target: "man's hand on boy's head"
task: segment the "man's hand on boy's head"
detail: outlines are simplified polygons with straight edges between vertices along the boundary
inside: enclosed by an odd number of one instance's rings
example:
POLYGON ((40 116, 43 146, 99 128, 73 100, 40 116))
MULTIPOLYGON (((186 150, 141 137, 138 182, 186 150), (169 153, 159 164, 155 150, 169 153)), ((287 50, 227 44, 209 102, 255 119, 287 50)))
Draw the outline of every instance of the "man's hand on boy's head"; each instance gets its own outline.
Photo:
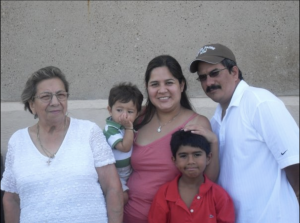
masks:
POLYGON ((119 124, 121 124, 126 130, 126 128, 133 129, 133 124, 128 118, 126 114, 127 113, 123 113, 123 114, 119 116, 119 121, 118 119, 119 124))
POLYGON ((216 143, 218 142, 218 138, 217 137, 210 129, 200 126, 190 124, 192 125, 187 125, 182 129, 185 131, 191 131, 192 133, 204 136, 208 141, 210 143, 216 143))

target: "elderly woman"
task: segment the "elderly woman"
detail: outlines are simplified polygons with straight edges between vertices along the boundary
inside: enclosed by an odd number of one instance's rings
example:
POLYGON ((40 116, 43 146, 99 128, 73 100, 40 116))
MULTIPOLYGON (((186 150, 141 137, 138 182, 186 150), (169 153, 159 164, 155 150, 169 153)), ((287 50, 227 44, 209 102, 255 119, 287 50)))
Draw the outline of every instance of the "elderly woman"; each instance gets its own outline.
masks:
POLYGON ((128 181, 129 193, 129 200, 125 207, 124 218, 124 223, 147 223, 147 216, 153 199, 159 187, 165 183, 174 179, 179 172, 172 161, 171 157, 170 140, 173 133, 180 129, 187 128, 190 130, 197 130, 193 133, 204 135, 211 144, 212 154, 212 158, 211 162, 206 168, 205 173, 212 181, 216 181, 219 173, 218 150, 218 140, 215 134, 211 130, 210 122, 207 118, 194 112, 186 94, 187 84, 180 65, 174 58, 168 55, 161 55, 151 60, 147 67, 145 75, 145 84, 147 91, 148 97, 144 113, 141 118, 137 118, 137 125, 135 126, 138 131, 133 147, 131 162, 133 171, 128 181))
POLYGON ((115 160, 111 150, 100 128, 93 122, 67 117, 67 101, 69 94, 69 85, 60 69, 50 66, 41 69, 31 75, 27 82, 22 94, 22 100, 25 105, 25 109, 30 111, 38 121, 35 125, 16 131, 9 140, 4 173, 0 188, 5 191, 3 202, 6 222, 73 222, 121 223, 123 215, 123 199, 120 181, 114 164, 115 160))

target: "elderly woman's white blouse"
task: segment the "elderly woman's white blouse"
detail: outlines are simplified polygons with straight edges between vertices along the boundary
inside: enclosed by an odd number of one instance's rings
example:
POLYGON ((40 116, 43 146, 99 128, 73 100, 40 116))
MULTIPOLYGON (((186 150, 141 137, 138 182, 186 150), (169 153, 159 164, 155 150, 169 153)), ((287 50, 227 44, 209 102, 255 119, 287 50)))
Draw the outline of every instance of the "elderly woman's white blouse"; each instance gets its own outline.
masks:
POLYGON ((98 180, 98 176, 95 168, 116 162, 110 147, 107 143, 101 129, 93 122, 71 118, 70 125, 64 140, 55 157, 49 166, 47 163, 48 157, 43 156, 37 149, 30 138, 27 128, 19 130, 13 134, 9 141, 5 169, 1 183, 2 190, 18 194, 20 198, 21 216, 21 222, 27 222, 31 223, 36 222, 66 222, 70 223, 79 222, 88 222, 107 223, 107 214, 105 200, 98 180))

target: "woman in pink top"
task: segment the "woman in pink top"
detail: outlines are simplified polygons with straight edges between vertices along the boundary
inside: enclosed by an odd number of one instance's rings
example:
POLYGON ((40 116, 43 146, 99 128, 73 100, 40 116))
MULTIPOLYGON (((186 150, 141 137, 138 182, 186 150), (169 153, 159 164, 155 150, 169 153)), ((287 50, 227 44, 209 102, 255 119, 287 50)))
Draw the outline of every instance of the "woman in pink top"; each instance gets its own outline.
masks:
POLYGON ((212 161, 206 169, 205 173, 212 181, 216 181, 219 173, 218 148, 218 141, 216 135, 212 133, 209 120, 205 117, 194 112, 186 94, 187 84, 180 65, 174 58, 168 55, 161 55, 151 60, 148 65, 145 76, 145 81, 148 97, 142 120, 138 119, 139 123, 135 126, 138 131, 134 144, 131 160, 133 171, 127 183, 129 190, 129 199, 124 208, 124 223, 148 223, 147 218, 151 203, 159 187, 163 184, 173 179, 179 173, 171 159, 170 141, 172 133, 180 129, 187 127, 190 129, 198 129, 195 133, 204 135, 211 144, 212 152, 212 161))

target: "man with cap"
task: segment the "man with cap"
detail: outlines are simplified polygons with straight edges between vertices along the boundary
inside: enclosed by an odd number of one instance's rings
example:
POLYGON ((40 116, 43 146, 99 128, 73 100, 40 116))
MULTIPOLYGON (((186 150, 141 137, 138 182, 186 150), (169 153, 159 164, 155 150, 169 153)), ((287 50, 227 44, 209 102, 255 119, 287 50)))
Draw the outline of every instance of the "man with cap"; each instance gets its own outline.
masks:
MULTIPOLYGON (((201 48, 196 58, 190 65, 190 71, 193 73, 197 72, 198 80, 207 96, 218 103, 215 113, 211 120, 211 125, 214 132, 218 137, 219 142, 220 173, 218 182, 231 196, 234 202, 236 215, 236 223, 299 223, 299 128, 281 100, 267 90, 250 86, 243 80, 242 73, 237 65, 236 59, 232 51, 224 45, 218 44, 208 44, 201 48)), ((187 126, 184 130, 193 130, 197 133, 201 134, 201 129, 196 126, 187 126)))

